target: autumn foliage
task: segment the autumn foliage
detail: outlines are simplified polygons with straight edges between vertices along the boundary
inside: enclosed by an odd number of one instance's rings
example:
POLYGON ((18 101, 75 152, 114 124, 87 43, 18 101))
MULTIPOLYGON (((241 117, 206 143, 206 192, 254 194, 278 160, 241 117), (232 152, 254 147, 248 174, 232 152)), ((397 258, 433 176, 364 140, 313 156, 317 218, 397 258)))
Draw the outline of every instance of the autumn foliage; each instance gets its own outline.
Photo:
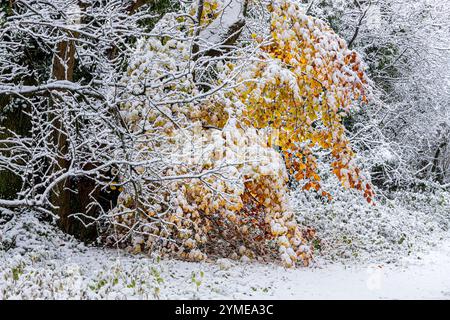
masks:
POLYGON ((316 147, 330 150, 333 160, 331 164, 333 173, 337 176, 344 186, 362 190, 368 202, 372 202, 373 194, 370 186, 361 176, 361 171, 352 164, 354 154, 345 135, 345 129, 341 121, 348 113, 355 102, 359 101, 366 102, 369 88, 363 65, 356 52, 348 50, 345 41, 340 38, 322 21, 305 15, 297 5, 290 1, 279 1, 270 7, 272 14, 271 31, 272 43, 262 49, 266 54, 266 61, 255 65, 250 76, 259 80, 244 87, 240 93, 241 98, 248 107, 246 115, 248 122, 259 128, 269 127, 274 133, 272 139, 282 150, 289 172, 299 181, 306 181, 303 187, 306 190, 314 189, 329 198, 329 193, 321 188, 320 175, 317 171, 317 161, 313 151, 316 147))
MULTIPOLYGON (((131 249, 136 252, 154 250, 157 246, 165 253, 191 260, 203 260, 210 256, 225 256, 233 258, 258 258, 278 255, 287 267, 300 263, 308 265, 313 255, 309 242, 314 236, 313 229, 303 230, 297 223, 290 204, 287 182, 290 175, 303 184, 303 189, 316 191, 327 199, 331 197, 327 190, 322 190, 315 149, 330 150, 331 169, 345 187, 360 189, 368 201, 372 201, 373 193, 352 161, 354 154, 346 137, 342 121, 354 104, 367 100, 369 84, 364 72, 364 66, 356 53, 348 50, 345 43, 322 21, 306 16, 296 3, 282 0, 271 5, 270 41, 257 51, 255 62, 251 62, 237 78, 236 85, 226 92, 213 95, 201 102, 177 103, 164 107, 163 114, 147 103, 123 106, 122 112, 130 128, 139 132, 141 122, 154 125, 146 131, 152 135, 164 133, 170 139, 163 145, 172 154, 181 154, 175 162, 181 164, 168 170, 163 174, 176 177, 195 171, 211 174, 200 175, 198 179, 180 179, 162 186, 148 183, 147 188, 161 188, 160 198, 138 201, 134 190, 128 187, 122 192, 117 209, 118 238, 126 238, 131 228, 136 232, 131 237, 131 249), (191 152, 200 148, 202 153, 191 152)), ((168 16, 159 21, 177 31, 170 41, 150 39, 141 42, 124 80, 130 85, 149 75, 154 79, 163 79, 162 72, 179 70, 190 63, 190 42, 181 40, 195 32, 189 19, 168 16)), ((161 80, 161 85, 150 85, 145 95, 157 97, 178 92, 183 96, 201 94, 191 75, 185 81, 175 84, 165 80, 161 80)), ((235 65, 230 60, 215 66, 217 84, 231 78, 235 65)), ((219 1, 206 1, 201 23, 206 27, 221 8, 219 1)), ((144 140, 138 146, 144 158, 157 146, 144 140)), ((263 40, 254 35, 255 48, 263 40)))

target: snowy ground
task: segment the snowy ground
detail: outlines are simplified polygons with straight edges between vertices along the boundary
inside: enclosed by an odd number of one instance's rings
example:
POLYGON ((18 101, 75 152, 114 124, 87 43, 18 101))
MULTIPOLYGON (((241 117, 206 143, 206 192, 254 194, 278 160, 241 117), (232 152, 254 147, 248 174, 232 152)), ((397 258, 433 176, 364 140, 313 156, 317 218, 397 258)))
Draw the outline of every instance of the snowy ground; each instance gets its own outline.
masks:
POLYGON ((401 259, 394 265, 384 264, 376 265, 352 264, 348 266, 338 263, 318 263, 311 268, 286 269, 275 264, 249 263, 220 260, 216 263, 192 263, 139 256, 131 256, 116 250, 87 247, 68 237, 53 228, 38 222, 32 215, 24 215, 0 226, 0 299, 72 298, 105 299, 250 299, 373 299, 450 299, 450 237, 443 239, 430 251, 411 257, 401 259))

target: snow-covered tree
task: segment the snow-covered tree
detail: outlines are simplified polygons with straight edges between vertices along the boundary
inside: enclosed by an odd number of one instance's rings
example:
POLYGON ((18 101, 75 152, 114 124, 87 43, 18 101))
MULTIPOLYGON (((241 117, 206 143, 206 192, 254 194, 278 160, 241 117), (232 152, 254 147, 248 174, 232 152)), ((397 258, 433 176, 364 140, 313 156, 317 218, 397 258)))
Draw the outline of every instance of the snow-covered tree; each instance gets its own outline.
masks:
POLYGON ((307 16, 304 8, 296 1, 204 0, 168 3, 162 15, 154 10, 154 2, 60 0, 51 3, 31 0, 16 0, 10 6, 0 37, 3 56, 0 92, 6 98, 2 111, 14 110, 24 116, 30 127, 22 133, 6 126, 2 131, 0 169, 20 180, 20 189, 0 202, 1 207, 32 207, 56 216, 65 231, 87 238, 92 232, 80 226, 101 227, 106 242, 128 246, 134 251, 158 250, 192 260, 204 260, 209 254, 248 258, 279 255, 286 265, 308 264, 311 258, 310 242, 315 232, 298 226, 289 199, 289 183, 314 191, 326 200, 332 198, 319 182, 326 172, 319 170, 319 162, 347 188, 357 189, 371 203, 374 196, 370 181, 355 163, 355 155, 342 122, 354 108, 365 106, 371 96, 370 84, 363 61, 324 21, 307 16))
POLYGON ((63 229, 70 233, 85 234, 85 229, 68 215, 76 213, 94 215, 111 207, 114 197, 105 188, 115 176, 111 172, 112 168, 128 166, 133 163, 127 144, 132 144, 133 138, 127 132, 119 113, 119 106, 124 90, 119 85, 120 74, 134 40, 137 36, 148 31, 140 25, 159 17, 160 13, 147 10, 138 11, 137 3, 125 1, 56 1, 48 2, 28 0, 8 1, 0 32, 1 69, 0 82, 1 110, 2 116, 0 169, 2 176, 0 205, 4 207, 31 207, 56 215, 63 229))
POLYGON ((354 49, 358 51, 369 66, 369 75, 375 83, 379 93, 377 103, 355 114, 346 121, 347 127, 352 133, 366 167, 371 169, 374 180, 378 185, 386 184, 392 187, 426 184, 430 181, 442 183, 448 179, 448 170, 446 166, 448 138, 446 131, 448 127, 448 96, 449 92, 448 67, 449 46, 448 42, 450 9, 448 1, 414 1, 395 0, 351 1, 329 0, 325 1, 307 1, 310 13, 329 21, 333 28, 343 36, 354 49))
MULTIPOLYGON (((185 177, 185 181, 165 183, 159 197, 141 198, 129 184, 119 198, 119 205, 112 212, 116 234, 109 239, 116 242, 130 237, 133 251, 152 250, 160 246, 167 252, 195 260, 205 259, 208 255, 222 254, 238 257, 253 257, 280 252, 283 261, 289 266, 298 261, 308 265, 310 257, 306 234, 297 225, 289 202, 287 181, 289 176, 304 183, 304 188, 319 191, 322 196, 330 197, 326 190, 321 190, 314 149, 330 150, 329 170, 338 176, 344 186, 362 190, 369 202, 373 196, 370 185, 352 162, 353 152, 346 139, 340 118, 360 101, 365 101, 369 92, 369 82, 364 73, 364 66, 356 53, 347 49, 345 43, 321 21, 305 16, 301 7, 291 1, 268 2, 265 13, 256 12, 244 1, 203 1, 166 15, 155 25, 154 32, 169 30, 164 39, 149 38, 140 40, 124 80, 132 92, 137 86, 148 100, 123 106, 124 119, 135 132, 161 130, 171 138, 162 146, 178 166, 164 172, 174 177, 185 177), (257 35, 253 32, 257 19, 266 30, 257 35), (200 180, 189 180, 194 167, 200 180)), ((156 146, 143 140, 139 148, 145 160, 156 146)), ((142 167, 143 188, 155 190, 154 182, 145 178, 149 172, 142 167)), ((126 184, 126 175, 118 185, 126 184)))

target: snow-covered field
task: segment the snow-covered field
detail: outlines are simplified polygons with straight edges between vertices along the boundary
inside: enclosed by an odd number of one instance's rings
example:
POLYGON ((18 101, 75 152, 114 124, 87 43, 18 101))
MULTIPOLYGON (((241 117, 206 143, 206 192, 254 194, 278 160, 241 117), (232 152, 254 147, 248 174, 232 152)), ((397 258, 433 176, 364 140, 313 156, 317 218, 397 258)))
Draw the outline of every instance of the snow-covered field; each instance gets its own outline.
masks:
POLYGON ((278 265, 254 262, 244 263, 222 259, 215 263, 192 263, 145 256, 131 256, 117 250, 86 247, 52 227, 41 223, 32 214, 25 214, 0 225, 0 299, 51 299, 84 298, 95 299, 294 299, 450 299, 450 237, 439 240, 434 248, 400 259, 395 264, 333 263, 318 260, 312 268, 286 269, 278 265))

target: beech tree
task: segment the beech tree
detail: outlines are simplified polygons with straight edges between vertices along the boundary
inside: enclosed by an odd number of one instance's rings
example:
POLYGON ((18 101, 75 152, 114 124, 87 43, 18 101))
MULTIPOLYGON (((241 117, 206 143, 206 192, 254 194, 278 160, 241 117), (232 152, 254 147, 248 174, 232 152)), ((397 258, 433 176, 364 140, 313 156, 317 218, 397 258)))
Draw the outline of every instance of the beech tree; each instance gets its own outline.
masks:
MULTIPOLYGON (((125 189, 119 197, 119 206, 112 211, 117 234, 109 238, 116 243, 130 237, 133 251, 153 250, 161 246, 164 252, 193 260, 201 260, 216 254, 250 258, 277 253, 288 267, 299 261, 307 266, 312 256, 308 242, 314 235, 313 230, 302 230, 297 224, 289 202, 287 181, 290 175, 305 183, 304 188, 315 190, 328 199, 330 194, 320 188, 320 179, 314 154, 316 147, 330 150, 330 168, 346 187, 360 189, 370 203, 373 195, 369 182, 352 162, 353 152, 345 136, 340 118, 355 104, 366 101, 370 91, 363 64, 356 53, 347 49, 345 43, 321 21, 306 16, 300 6, 290 1, 267 3, 267 11, 261 16, 243 1, 203 1, 186 8, 180 13, 168 14, 156 24, 155 30, 172 30, 164 39, 146 39, 139 43, 124 80, 130 87, 141 86, 148 100, 123 106, 124 118, 135 131, 142 131, 143 125, 154 124, 153 130, 165 132, 170 138, 168 143, 157 147, 169 148, 178 165, 166 172, 173 176, 184 177, 186 181, 165 184, 159 198, 139 198, 133 188, 126 187, 126 177, 118 184, 125 189), (225 30, 236 30, 243 19, 252 27, 252 19, 267 20, 266 32, 259 36, 248 30, 220 33, 210 32, 221 23, 225 30), (189 181, 193 167, 198 172, 196 181, 189 181), (184 18, 187 12, 201 19, 184 18), (158 102, 169 97, 169 101, 158 102)), ((148 173, 143 167, 140 171, 146 188, 155 189, 155 184, 147 178, 148 173)), ((155 146, 144 142, 140 147, 144 158, 155 146)))
POLYGON ((59 0, 53 3, 30 0, 18 0, 11 3, 0 36, 1 63, 0 90, 3 99, 2 111, 15 110, 24 115, 28 128, 22 133, 12 126, 2 128, 0 170, 18 179, 19 188, 0 200, 0 207, 23 208, 41 211, 57 219, 62 229, 86 239, 95 238, 97 229, 106 243, 123 246, 134 252, 157 250, 189 260, 203 260, 210 256, 223 255, 235 258, 280 257, 286 266, 308 265, 312 257, 313 229, 299 227, 290 202, 290 186, 297 184, 329 201, 332 197, 322 186, 319 162, 327 165, 329 171, 338 177, 344 187, 357 189, 371 204, 374 196, 369 178, 359 169, 342 120, 355 108, 364 106, 371 97, 371 85, 361 58, 323 21, 306 15, 306 9, 295 1, 205 0, 158 3, 143 1, 59 0), (43 59, 36 68, 29 52, 43 59))

